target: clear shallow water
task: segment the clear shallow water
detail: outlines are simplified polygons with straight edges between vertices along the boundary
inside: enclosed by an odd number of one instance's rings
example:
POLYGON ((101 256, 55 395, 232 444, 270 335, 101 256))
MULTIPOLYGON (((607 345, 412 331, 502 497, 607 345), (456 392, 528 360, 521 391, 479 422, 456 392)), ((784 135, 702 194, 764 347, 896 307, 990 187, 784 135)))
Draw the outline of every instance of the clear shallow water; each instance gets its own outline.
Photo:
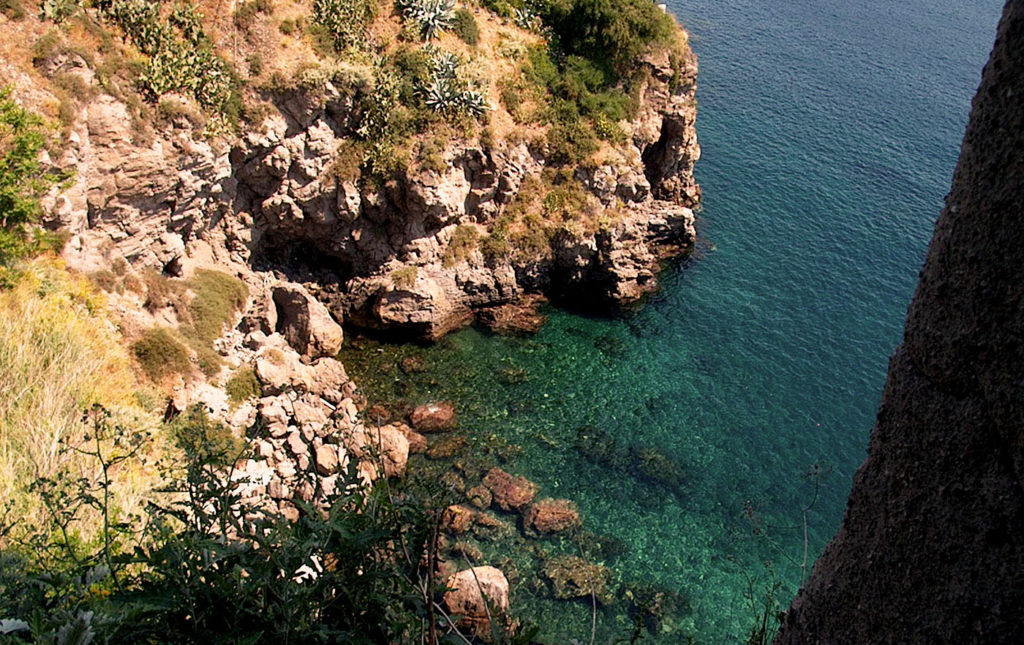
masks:
MULTIPOLYGON (((682 609, 644 642, 743 642, 753 617, 743 594, 776 575, 784 583, 778 601, 785 606, 799 585, 803 555, 802 511, 814 498, 813 480, 803 476, 815 463, 832 467, 807 518, 811 559, 838 528, 853 473, 864 457, 890 354, 900 339, 905 311, 953 170, 969 108, 1002 6, 998 0, 883 2, 879 0, 669 0, 669 6, 689 30, 700 62, 698 131, 705 155, 697 167, 706 202, 698 227, 702 247, 694 259, 665 272, 662 291, 636 312, 614 320, 587 319, 555 311, 541 334, 526 340, 496 338, 465 329, 430 349, 393 348, 384 352, 422 354, 432 369, 412 377, 376 364, 354 375, 381 396, 419 401, 452 398, 473 441, 499 436, 523 449, 506 467, 543 485, 543 495, 576 499, 587 531, 623 541, 625 552, 608 556, 620 594, 630 583, 660 586, 683 596, 682 609), (655 450, 654 468, 675 473, 668 484, 645 477, 642 450, 655 450)), ((539 624, 547 642, 589 641, 590 604, 546 601, 535 589, 536 560, 520 554, 512 603, 539 624)), ((629 635, 631 621, 622 601, 599 613, 598 640, 629 635)), ((572 553, 575 546, 548 542, 543 549, 572 553)))

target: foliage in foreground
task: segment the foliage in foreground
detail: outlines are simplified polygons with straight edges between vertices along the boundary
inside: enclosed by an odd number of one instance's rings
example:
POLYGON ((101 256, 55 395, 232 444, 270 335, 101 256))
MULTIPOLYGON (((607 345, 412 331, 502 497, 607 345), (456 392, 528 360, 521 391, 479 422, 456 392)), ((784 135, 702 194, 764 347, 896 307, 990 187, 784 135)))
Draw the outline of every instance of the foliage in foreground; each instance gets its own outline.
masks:
MULTIPOLYGON (((18 274, 13 285, 0 289, 0 499, 13 506, 20 520, 28 524, 39 521, 40 500, 28 485, 35 477, 54 477, 60 472, 88 473, 93 465, 80 457, 61 450, 62 442, 80 441, 89 429, 81 423, 81 410, 95 403, 103 404, 122 418, 144 426, 146 415, 134 398, 138 388, 123 341, 103 312, 102 299, 84 278, 71 275, 56 260, 43 257, 16 264, 12 270, 18 274)), ((126 510, 136 505, 145 486, 142 475, 134 466, 121 469, 116 505, 126 510)))
MULTIPOLYGON (((0 615, 12 631, 5 642, 322 643, 451 642, 455 617, 445 615, 436 599, 442 588, 432 576, 439 514, 407 491, 392 490, 386 481, 371 487, 360 486, 353 459, 328 504, 315 506, 295 500, 301 516, 292 522, 273 510, 241 505, 249 483, 239 478, 230 467, 242 456, 235 442, 225 440, 225 428, 196 412, 175 425, 175 434, 187 458, 180 469, 166 472, 167 481, 142 518, 120 517, 109 503, 110 473, 143 452, 148 436, 117 424, 103 408, 95 408, 86 415, 93 428, 88 437, 64 447, 99 462, 96 477, 37 481, 52 515, 49 530, 20 531, 9 515, 0 520, 0 615), (96 514, 102 526, 99 538, 87 544, 65 530, 86 511, 96 514), (71 633, 86 634, 92 639, 68 640, 71 633)), ((307 481, 319 492, 322 479, 309 472, 307 481)))

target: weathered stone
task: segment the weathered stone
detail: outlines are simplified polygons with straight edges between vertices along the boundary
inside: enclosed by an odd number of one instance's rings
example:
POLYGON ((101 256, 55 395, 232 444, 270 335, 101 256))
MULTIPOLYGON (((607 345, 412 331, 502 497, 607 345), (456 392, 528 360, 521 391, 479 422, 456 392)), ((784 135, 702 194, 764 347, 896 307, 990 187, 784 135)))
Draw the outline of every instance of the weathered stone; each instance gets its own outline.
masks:
POLYGON ((293 431, 288 436, 286 441, 290 451, 296 456, 308 454, 309 450, 309 447, 302 437, 301 432, 297 431, 293 431))
POLYGON ((318 301, 302 286, 291 284, 282 284, 273 288, 273 300, 277 308, 278 317, 276 330, 281 333, 292 347, 301 354, 311 357, 334 356, 340 349, 343 337, 342 329, 325 306, 318 301))
POLYGON ((455 427, 456 421, 456 414, 454 404, 449 401, 440 402, 420 406, 414 409, 410 416, 410 422, 415 429, 420 432, 435 432, 449 430, 455 427))
POLYGON ((338 471, 340 462, 339 457, 338 446, 331 444, 327 444, 319 446, 315 450, 315 464, 318 472, 322 475, 326 476, 331 475, 338 471))
POLYGON ((509 584, 503 573, 492 566, 480 566, 458 572, 447 580, 445 585, 448 590, 444 595, 443 600, 448 612, 462 617, 458 624, 480 637, 489 636, 491 629, 488 614, 495 618, 505 613, 509 607, 509 584))
POLYGON ((577 529, 581 525, 579 512, 574 503, 564 499, 542 499, 529 506, 524 514, 524 527, 530 532, 540 535, 545 535, 577 529))
POLYGON ((375 464, 382 465, 385 476, 390 477, 400 477, 404 475, 410 450, 409 441, 400 429, 390 425, 375 429, 357 428, 345 435, 346 446, 353 455, 362 460, 367 460, 375 464))
POLYGON ((499 508, 506 511, 521 510, 533 501, 539 489, 537 485, 522 476, 513 476, 496 467, 487 472, 482 483, 491 491, 493 498, 493 503, 499 508))

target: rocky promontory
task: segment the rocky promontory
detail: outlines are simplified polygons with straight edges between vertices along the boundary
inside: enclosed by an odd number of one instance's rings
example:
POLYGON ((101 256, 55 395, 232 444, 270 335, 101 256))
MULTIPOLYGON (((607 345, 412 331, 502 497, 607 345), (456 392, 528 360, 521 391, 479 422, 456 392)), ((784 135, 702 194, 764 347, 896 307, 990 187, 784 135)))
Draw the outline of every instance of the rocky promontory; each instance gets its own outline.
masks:
MULTIPOLYGON (((196 266, 220 267, 243 277, 253 295, 251 312, 261 315, 279 301, 280 284, 301 283, 341 323, 433 340, 479 316, 493 320, 495 309, 538 295, 595 309, 633 302, 654 288, 661 260, 684 252, 695 240, 693 211, 701 199, 692 168, 700 153, 694 129, 696 62, 679 30, 675 47, 658 49, 636 61, 626 118, 609 126, 615 134, 569 164, 543 128, 524 117, 511 118, 508 96, 492 97, 485 128, 456 129, 439 138, 417 137, 404 153, 410 157, 383 174, 369 174, 351 149, 364 147, 368 103, 380 82, 354 66, 322 63, 288 86, 259 89, 263 112, 237 137, 210 137, 188 120, 189 101, 172 93, 160 101, 173 115, 163 127, 140 133, 127 103, 106 92, 86 56, 58 47, 36 64, 48 78, 73 79, 92 96, 76 105, 60 165, 77 169, 73 186, 53 198, 51 223, 71 235, 65 253, 70 266, 87 272, 102 269, 122 257, 137 271, 154 270, 173 276, 188 275, 196 266)), ((531 44, 537 37, 508 25, 498 27, 531 44)), ((263 315, 262 331, 274 332, 263 315)))

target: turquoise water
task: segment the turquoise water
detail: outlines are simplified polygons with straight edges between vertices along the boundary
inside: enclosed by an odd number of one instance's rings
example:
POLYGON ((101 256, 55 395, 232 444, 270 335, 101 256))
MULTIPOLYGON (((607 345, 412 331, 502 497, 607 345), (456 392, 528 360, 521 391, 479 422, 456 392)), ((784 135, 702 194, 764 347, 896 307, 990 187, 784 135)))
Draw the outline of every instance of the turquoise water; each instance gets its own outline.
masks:
MULTIPOLYGON (((374 366, 376 383, 364 372, 364 385, 386 398, 452 398, 458 405, 466 434, 480 445, 496 437, 522 448, 504 467, 539 482, 545 495, 577 500, 588 532, 622 541, 622 553, 605 553, 620 600, 629 585, 655 585, 679 594, 674 612, 643 642, 742 642, 754 618, 745 593, 759 597, 774 575, 783 583, 775 598, 785 606, 800 583, 805 507, 811 560, 840 523, 852 475, 864 456, 889 357, 900 338, 905 311, 953 170, 969 108, 1002 6, 995 0, 884 3, 879 0, 670 0, 670 8, 689 29, 700 62, 698 130, 705 156, 697 167, 706 202, 697 227, 702 240, 693 259, 666 270, 662 290, 637 312, 612 320, 589 319, 554 311, 542 332, 530 339, 503 339, 465 329, 430 349, 399 348, 393 351, 422 354, 433 367, 415 376, 374 366), (819 478, 804 476, 816 463, 827 468, 819 478)), ((518 556, 513 604, 541 626, 545 642, 590 641, 590 603, 546 600, 532 554, 518 556)), ((627 601, 619 600, 598 613, 598 642, 631 633, 627 601)), ((578 547, 551 541, 543 549, 571 553, 578 547)))

